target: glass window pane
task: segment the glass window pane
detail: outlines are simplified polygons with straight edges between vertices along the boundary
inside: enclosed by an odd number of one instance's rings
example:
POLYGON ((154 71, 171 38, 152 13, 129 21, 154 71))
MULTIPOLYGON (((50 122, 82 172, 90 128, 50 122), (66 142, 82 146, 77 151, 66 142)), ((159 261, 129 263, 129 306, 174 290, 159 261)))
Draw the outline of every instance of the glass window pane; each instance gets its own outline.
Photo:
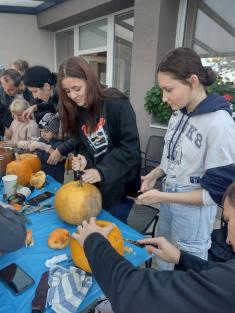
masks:
MULTIPOLYGON (((217 72, 218 72, 223 81, 227 82, 234 83, 235 79, 235 22, 234 18, 235 4, 234 0, 205 0, 200 3, 200 1, 196 12, 197 16, 195 28, 192 25, 188 28, 192 30, 192 33, 189 29, 185 36, 190 35, 190 44, 195 51, 201 56, 203 65, 212 67, 217 72)), ((190 8, 187 13, 190 15, 190 8)), ((188 23, 190 23, 189 19, 188 23)))
POLYGON ((56 52, 57 68, 58 71, 60 64, 62 64, 65 59, 69 57, 74 55, 74 33, 73 29, 67 31, 56 33, 56 52))
POLYGON ((83 55, 82 56, 90 65, 94 71, 96 75, 101 83, 101 84, 106 85, 106 72, 107 56, 107 52, 100 52, 98 53, 94 53, 83 55))
POLYGON ((107 45, 107 19, 103 19, 103 20, 98 21, 84 25, 79 27, 79 50, 91 49, 92 48, 103 47, 107 45))
POLYGON ((133 35, 134 25, 134 13, 135 12, 131 11, 115 16, 115 23, 114 46, 114 72, 113 85, 122 91, 128 93, 130 89, 131 60, 132 58, 133 35))

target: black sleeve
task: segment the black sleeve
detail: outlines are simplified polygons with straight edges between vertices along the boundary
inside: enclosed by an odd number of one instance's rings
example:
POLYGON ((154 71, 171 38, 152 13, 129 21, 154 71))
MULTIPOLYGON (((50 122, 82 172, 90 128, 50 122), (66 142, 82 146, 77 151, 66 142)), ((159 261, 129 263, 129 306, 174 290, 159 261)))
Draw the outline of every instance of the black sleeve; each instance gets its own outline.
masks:
POLYGON ((217 204, 222 205, 223 196, 225 191, 230 184, 234 181, 235 181, 235 164, 229 164, 229 165, 213 168, 207 170, 204 175, 200 180, 200 184, 202 188, 208 191, 211 197, 217 204))
POLYGON ((105 156, 100 162, 96 164, 96 168, 100 171, 106 183, 111 183, 126 175, 131 169, 139 164, 141 159, 140 152, 139 136, 137 127, 135 114, 130 103, 127 99, 120 99, 115 102, 107 105, 107 117, 109 125, 109 129, 112 140, 114 143, 114 148, 108 153, 105 156))
POLYGON ((167 313, 172 312, 189 313, 196 313, 200 312, 207 313, 231 313, 234 311, 235 301, 234 293, 235 283, 235 261, 230 261, 217 265, 212 269, 206 271, 196 272, 191 270, 186 272, 180 271, 165 271, 159 272, 153 269, 138 269, 135 267, 123 257, 117 254, 106 239, 97 233, 92 233, 86 240, 84 244, 84 249, 95 278, 105 294, 110 300, 114 313, 167 313))
POLYGON ((194 271, 198 272, 202 270, 206 270, 212 268, 217 264, 216 262, 208 261, 202 259, 196 256, 195 256, 183 251, 181 251, 180 260, 179 259, 179 264, 175 265, 175 270, 179 270, 186 271, 190 269, 194 270, 194 271))
POLYGON ((0 205, 0 252, 3 253, 10 252, 16 250, 20 248, 24 245, 26 236, 26 230, 25 225, 23 219, 19 214, 18 212, 14 211, 9 208, 4 208, 0 205))
POLYGON ((72 138, 70 138, 68 139, 64 142, 60 144, 57 148, 57 149, 61 154, 61 155, 65 156, 69 155, 67 154, 74 151, 74 139, 72 138))

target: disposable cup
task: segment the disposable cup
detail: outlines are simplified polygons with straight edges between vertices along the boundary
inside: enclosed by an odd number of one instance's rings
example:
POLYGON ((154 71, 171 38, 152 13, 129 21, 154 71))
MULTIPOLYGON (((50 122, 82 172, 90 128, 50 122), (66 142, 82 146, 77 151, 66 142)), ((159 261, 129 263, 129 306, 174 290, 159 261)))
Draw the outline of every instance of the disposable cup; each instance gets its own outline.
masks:
POLYGON ((17 181, 18 177, 15 175, 6 175, 2 177, 4 188, 4 193, 8 195, 6 196, 9 197, 11 195, 16 193, 17 181))

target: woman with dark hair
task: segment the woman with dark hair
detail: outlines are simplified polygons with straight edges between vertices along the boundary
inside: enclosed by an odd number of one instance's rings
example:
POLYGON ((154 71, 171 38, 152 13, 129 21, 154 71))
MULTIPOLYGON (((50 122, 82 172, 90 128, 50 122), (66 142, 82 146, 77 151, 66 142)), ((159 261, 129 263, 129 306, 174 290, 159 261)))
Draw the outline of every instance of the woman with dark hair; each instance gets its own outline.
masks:
MULTIPOLYGON (((174 112, 169 122, 161 164, 147 175, 143 177, 141 189, 144 193, 138 197, 137 203, 144 204, 161 203, 157 232, 157 236, 163 236, 172 243, 180 248, 204 259, 208 259, 208 250, 211 244, 211 234, 217 210, 217 204, 221 204, 223 194, 228 185, 235 179, 235 151, 234 147, 235 125, 231 115, 230 103, 221 96, 214 93, 208 95, 206 88, 214 82, 216 77, 211 68, 203 67, 199 55, 190 48, 177 48, 169 53, 160 64, 157 71, 158 83, 163 92, 163 101, 167 102, 174 112), (165 175, 163 182, 163 191, 152 189, 157 179, 165 175)), ((174 265, 158 260, 158 270, 172 269, 174 265)))
POLYGON ((56 91, 56 74, 51 72, 48 68, 41 66, 33 66, 28 69, 25 73, 23 77, 23 82, 32 93, 34 98, 36 99, 37 103, 32 106, 23 113, 23 119, 29 119, 34 114, 38 123, 42 117, 47 113, 54 113, 57 111, 58 99, 58 95, 56 91))
POLYGON ((126 198, 128 193, 135 193, 139 187, 139 177, 141 161, 138 131, 137 128, 135 114, 127 97, 117 90, 113 88, 107 88, 101 85, 98 79, 89 65, 82 57, 71 57, 60 66, 58 77, 58 89, 60 102, 59 109, 59 115, 61 119, 62 129, 62 133, 73 137, 73 144, 69 146, 68 142, 62 146, 57 148, 61 155, 65 155, 74 148, 78 156, 73 159, 72 166, 73 170, 79 170, 83 171, 82 180, 87 183, 96 184, 102 193, 103 203, 103 207, 121 220, 126 221, 131 205, 126 198))

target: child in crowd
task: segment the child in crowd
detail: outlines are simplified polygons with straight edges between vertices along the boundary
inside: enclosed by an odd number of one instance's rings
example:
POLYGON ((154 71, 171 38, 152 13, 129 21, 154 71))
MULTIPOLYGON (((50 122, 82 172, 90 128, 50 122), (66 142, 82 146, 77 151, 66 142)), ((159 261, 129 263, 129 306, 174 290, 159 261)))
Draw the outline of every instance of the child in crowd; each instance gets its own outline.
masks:
POLYGON ((28 109, 30 105, 24 98, 20 99, 16 98, 11 104, 10 106, 10 110, 12 114, 13 118, 13 120, 9 128, 5 130, 5 137, 6 139, 11 145, 16 146, 19 141, 24 140, 28 140, 32 138, 33 137, 38 137, 39 135, 39 129, 37 124, 35 120, 29 120, 25 121, 22 119, 22 115, 24 111, 28 109))
POLYGON ((61 145, 62 141, 58 139, 59 127, 60 122, 57 114, 50 113, 46 113, 40 121, 39 126, 41 133, 40 139, 38 141, 24 142, 19 142, 18 147, 24 149, 30 149, 30 151, 35 151, 41 161, 42 165, 42 170, 47 174, 51 176, 59 182, 63 184, 64 178, 64 173, 65 169, 64 165, 65 161, 63 159, 55 165, 49 164, 47 162, 50 155, 59 145, 61 145))

